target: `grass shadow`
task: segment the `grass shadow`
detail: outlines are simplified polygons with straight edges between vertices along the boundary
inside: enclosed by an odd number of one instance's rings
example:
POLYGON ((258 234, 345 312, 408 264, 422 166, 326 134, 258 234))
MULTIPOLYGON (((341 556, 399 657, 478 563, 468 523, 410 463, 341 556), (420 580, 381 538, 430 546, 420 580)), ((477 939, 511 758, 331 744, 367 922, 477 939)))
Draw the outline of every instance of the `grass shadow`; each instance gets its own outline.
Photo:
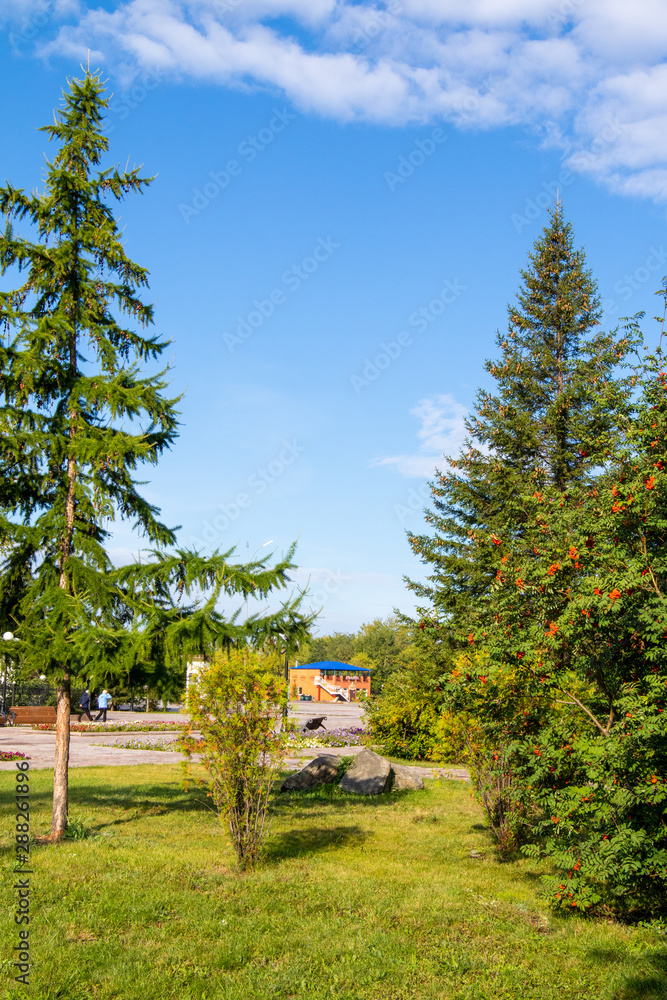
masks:
POLYGON ((341 790, 336 783, 329 783, 310 790, 280 792, 280 783, 277 783, 275 793, 271 802, 271 811, 283 816, 288 809, 298 816, 295 807, 299 807, 303 816, 314 813, 323 806, 336 806, 342 809, 353 806, 367 810, 378 810, 392 804, 405 797, 416 794, 413 792, 387 792, 377 795, 358 795, 341 790))
POLYGON ((270 837, 264 852, 265 861, 274 862, 306 856, 331 848, 363 843, 369 834, 358 826, 346 826, 341 825, 332 827, 319 827, 309 826, 290 830, 270 837))
MULTIPOLYGON (((667 944, 663 944, 658 949, 648 952, 644 951, 632 960, 636 970, 626 976, 622 984, 613 994, 613 1000, 667 1000, 667 944)), ((601 964, 607 963, 611 965, 618 961, 618 954, 614 951, 598 949, 593 949, 588 952, 591 959, 601 964)))
MULTIPOLYGON (((178 781, 136 786, 130 784, 101 786, 99 778, 82 781, 70 778, 69 805, 71 814, 84 813, 95 818, 86 822, 89 837, 99 835, 103 830, 121 827, 148 816, 154 817, 212 811, 211 806, 202 796, 201 789, 194 787, 186 792, 178 781), (113 814, 106 819, 104 812, 113 814)), ((53 793, 51 787, 38 790, 31 788, 30 801, 32 814, 39 808, 50 813, 53 793)), ((15 800, 13 789, 0 792, 0 806, 8 810, 13 808, 15 800)), ((8 856, 16 849, 11 845, 0 847, 0 857, 8 856)), ((37 833, 37 822, 32 823, 32 833, 37 833)))

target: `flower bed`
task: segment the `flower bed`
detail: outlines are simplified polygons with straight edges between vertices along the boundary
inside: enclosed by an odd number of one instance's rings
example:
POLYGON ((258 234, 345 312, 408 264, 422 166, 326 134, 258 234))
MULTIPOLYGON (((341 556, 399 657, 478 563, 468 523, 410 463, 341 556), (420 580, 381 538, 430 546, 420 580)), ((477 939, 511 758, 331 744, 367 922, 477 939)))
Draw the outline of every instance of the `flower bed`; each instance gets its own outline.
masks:
MULTIPOLYGON (((369 734, 366 729, 358 727, 352 727, 348 729, 336 729, 317 735, 308 734, 304 735, 292 731, 287 734, 287 748, 292 749, 298 749, 359 746, 364 745, 369 734)), ((202 739, 183 734, 185 735, 174 743, 174 749, 181 749, 186 746, 189 752, 199 753, 204 752, 204 745, 202 739)))
POLYGON ((308 734, 290 733, 287 740, 288 746, 298 749, 326 747, 343 747, 364 745, 365 739, 369 734, 365 728, 359 727, 350 727, 331 730, 321 734, 308 734))
POLYGON ((0 750, 0 762, 19 760, 28 760, 33 759, 25 754, 19 751, 8 751, 0 750))
MULTIPOLYGON (((70 733, 94 733, 139 732, 172 732, 179 733, 187 728, 188 724, 184 722, 164 721, 159 720, 152 722, 116 722, 70 723, 70 733)), ((32 729, 42 731, 55 731, 56 725, 51 723, 33 725, 32 729)))
POLYGON ((134 740, 122 741, 118 739, 111 743, 94 743, 93 746, 103 746, 116 748, 140 750, 151 750, 171 752, 176 752, 179 750, 178 741, 162 740, 144 740, 136 739, 134 740))

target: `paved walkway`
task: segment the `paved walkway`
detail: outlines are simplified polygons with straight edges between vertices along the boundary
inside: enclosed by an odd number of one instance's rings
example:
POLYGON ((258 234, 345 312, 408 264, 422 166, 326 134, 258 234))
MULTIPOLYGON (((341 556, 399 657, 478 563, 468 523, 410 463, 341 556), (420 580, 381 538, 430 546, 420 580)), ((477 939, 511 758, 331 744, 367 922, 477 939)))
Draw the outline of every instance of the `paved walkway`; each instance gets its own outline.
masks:
MULTIPOLYGON (((149 763, 154 764, 174 763, 185 759, 184 755, 171 751, 125 749, 109 745, 118 742, 173 742, 179 734, 168 731, 148 732, 135 731, 119 733, 71 733, 69 767, 110 766, 124 766, 149 763)), ((26 726, 0 727, 0 750, 18 750, 30 757, 30 769, 53 769, 55 732, 34 730, 26 726)), ((362 706, 341 704, 326 705, 328 717, 324 726, 329 730, 361 725, 362 706)), ((309 748, 292 752, 284 764, 287 770, 298 770, 308 761, 323 753, 339 756, 353 756, 362 751, 362 746, 336 748, 309 748)), ((187 722, 189 717, 175 713, 146 713, 110 712, 107 719, 124 723, 154 721, 187 722)), ((468 771, 463 769, 424 767, 430 778, 445 777, 457 780, 468 780, 468 771)), ((312 703, 296 703, 296 711, 290 713, 290 717, 301 721, 313 716, 312 703)), ((15 770, 16 762, 0 762, 0 770, 15 770)))
MULTIPOLYGON (((329 731, 339 728, 348 728, 364 726, 363 717, 364 713, 363 704, 357 703, 327 703, 292 701, 289 705, 289 718, 303 724, 307 719, 322 716, 327 716, 323 726, 329 731)), ((186 713, 171 710, 151 713, 142 712, 114 711, 108 712, 108 720, 126 723, 133 721, 143 722, 154 721, 187 722, 189 717, 186 713)))
MULTIPOLYGON (((88 735, 71 734, 69 767, 81 767, 107 765, 112 766, 149 763, 166 763, 184 759, 183 755, 172 752, 124 749, 107 745, 117 741, 127 742, 137 739, 148 742, 175 738, 169 733, 143 733, 92 734, 88 735)), ((0 729, 0 750, 16 750, 26 754, 30 759, 30 769, 53 768, 55 744, 55 733, 32 730, 26 727, 14 727, 10 729, 0 729)), ((15 769, 15 762, 0 762, 0 770, 15 769)))
MULTIPOLYGON (((173 742, 177 736, 164 732, 150 733, 138 733, 93 734, 89 735, 71 734, 69 767, 112 766, 152 763, 161 764, 184 760, 185 755, 171 751, 125 749, 109 745, 116 742, 131 742, 138 739, 144 742, 173 742)), ((0 729, 0 750, 18 750, 30 757, 30 769, 46 769, 53 768, 55 744, 55 733, 32 730, 26 727, 16 727, 11 729, 0 729)), ((343 748, 310 748, 292 752, 286 762, 286 768, 295 770, 320 753, 327 752, 340 756, 357 754, 363 747, 347 747, 343 748)), ((0 770, 15 770, 15 762, 0 762, 0 770)))
MULTIPOLYGON (((119 733, 86 735, 71 734, 69 766, 73 768, 96 766, 124 766, 142 764, 165 764, 185 760, 184 755, 170 751, 155 751, 118 748, 108 745, 117 741, 128 742, 137 739, 147 742, 175 739, 168 733, 119 733)), ((31 730, 25 727, 17 727, 9 730, 0 728, 0 750, 18 750, 30 757, 30 769, 53 769, 55 734, 31 730)), ((360 746, 342 747, 309 748, 292 752, 285 762, 285 770, 298 770, 315 757, 323 753, 339 756, 355 756, 364 748, 360 746)), ((424 775, 433 778, 443 777, 454 780, 468 780, 468 771, 463 768, 450 768, 423 766, 424 775)), ((15 762, 0 762, 0 770, 15 770, 15 762)))

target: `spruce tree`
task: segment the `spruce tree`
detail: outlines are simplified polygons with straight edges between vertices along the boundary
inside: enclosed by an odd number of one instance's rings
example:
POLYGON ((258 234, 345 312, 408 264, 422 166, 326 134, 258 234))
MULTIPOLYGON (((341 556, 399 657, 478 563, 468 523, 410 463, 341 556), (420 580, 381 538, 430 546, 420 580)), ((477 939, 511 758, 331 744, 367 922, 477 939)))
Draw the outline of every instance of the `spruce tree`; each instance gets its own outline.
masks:
MULTIPOLYGON (((489 603, 493 613, 470 618, 469 650, 443 685, 447 704, 474 716, 479 746, 494 787, 506 787, 505 814, 532 833, 525 852, 550 860, 550 873, 544 876, 552 905, 585 908, 613 905, 620 912, 662 910, 667 884, 667 837, 665 829, 667 734, 665 718, 667 611, 667 378, 664 353, 658 349, 635 362, 633 399, 629 414, 620 413, 617 437, 585 479, 561 490, 554 484, 523 497, 524 524, 520 535, 481 539, 495 554, 497 570, 489 603)), ((628 329, 634 340, 642 337, 634 320, 628 329)))
POLYGON ((147 375, 142 366, 159 360, 168 344, 144 332, 153 323, 153 309, 138 296, 148 279, 147 271, 127 257, 109 202, 143 190, 150 181, 135 169, 99 168, 109 145, 101 127, 106 101, 99 74, 87 72, 82 80, 73 79, 52 124, 43 129, 59 149, 47 168, 44 194, 29 194, 8 184, 0 189, 0 208, 8 222, 0 244, 0 272, 22 279, 18 289, 0 294, 1 360, 0 542, 5 560, 0 581, 0 607, 12 616, 24 664, 57 679, 57 715, 53 813, 50 840, 60 839, 67 824, 70 699, 71 681, 181 670, 189 653, 209 653, 214 646, 270 639, 296 620, 303 625, 296 599, 274 615, 250 617, 244 626, 218 613, 216 603, 221 594, 261 597, 287 584, 293 551, 270 569, 262 561, 230 566, 228 552, 207 557, 174 548, 176 533, 159 520, 159 511, 139 493, 138 468, 155 463, 177 436, 177 401, 167 395, 166 370, 147 375), (127 518, 152 547, 149 561, 115 569, 106 548, 112 521, 127 518), (26 235, 15 235, 11 223, 24 223, 26 235))
POLYGON ((493 606, 492 584, 499 571, 496 545, 501 541, 520 536, 526 521, 523 497, 548 487, 565 492, 601 460, 613 436, 619 410, 627 407, 628 385, 614 374, 632 345, 630 339, 599 330, 601 310, 595 282, 585 264, 584 252, 575 248, 571 224, 567 223, 558 204, 529 257, 515 305, 510 306, 507 334, 497 336, 498 360, 486 362, 485 368, 495 381, 495 389, 479 391, 475 411, 467 423, 468 438, 460 455, 448 460, 448 467, 432 482, 433 507, 424 513, 435 534, 408 535, 413 550, 432 569, 426 585, 408 581, 408 586, 430 604, 420 609, 423 625, 447 636, 455 648, 465 646, 472 628, 493 606))

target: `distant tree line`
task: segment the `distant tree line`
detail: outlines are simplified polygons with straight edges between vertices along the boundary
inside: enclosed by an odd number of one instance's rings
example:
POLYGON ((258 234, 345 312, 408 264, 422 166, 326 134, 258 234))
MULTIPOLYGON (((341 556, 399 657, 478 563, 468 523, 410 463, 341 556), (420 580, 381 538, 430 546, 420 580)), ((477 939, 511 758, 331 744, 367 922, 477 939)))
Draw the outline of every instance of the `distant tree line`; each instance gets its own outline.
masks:
POLYGON ((296 654, 300 664, 305 664, 329 660, 342 662, 371 669, 371 692, 378 695, 394 672, 410 669, 415 659, 421 654, 414 640, 413 628, 397 616, 391 615, 384 619, 377 619, 362 625, 356 633, 336 632, 330 635, 316 636, 306 641, 296 654))

